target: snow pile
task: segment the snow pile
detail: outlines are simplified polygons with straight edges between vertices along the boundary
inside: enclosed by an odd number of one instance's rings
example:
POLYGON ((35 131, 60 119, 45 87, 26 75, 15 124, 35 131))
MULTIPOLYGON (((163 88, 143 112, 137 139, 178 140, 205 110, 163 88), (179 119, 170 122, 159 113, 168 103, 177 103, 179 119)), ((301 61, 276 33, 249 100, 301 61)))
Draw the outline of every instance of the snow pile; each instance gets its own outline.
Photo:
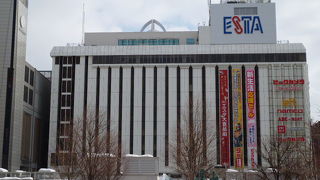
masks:
POLYGON ((250 173, 257 173, 259 171, 253 170, 245 170, 245 172, 250 173))
POLYGON ((225 172, 230 173, 238 173, 240 171, 233 169, 227 169, 227 171, 225 172))
POLYGON ((27 171, 19 170, 14 171, 17 173, 25 173, 27 171))
POLYGON ((158 180, 170 180, 170 177, 165 174, 164 174, 158 178, 160 179, 158 180))
POLYGON ((124 155, 127 157, 137 157, 135 158, 142 157, 153 157, 153 156, 149 154, 141 155, 129 154, 124 155))
POLYGON ((267 167, 266 172, 277 172, 277 169, 272 168, 268 168, 267 167))
POLYGON ((0 173, 7 173, 9 171, 6 169, 0 168, 0 173))
POLYGON ((87 156, 90 157, 90 154, 92 155, 91 156, 96 157, 117 157, 113 154, 107 153, 91 153, 87 153, 87 156))
POLYGON ((38 172, 43 173, 55 173, 56 171, 54 169, 42 168, 41 169, 40 168, 38 172))

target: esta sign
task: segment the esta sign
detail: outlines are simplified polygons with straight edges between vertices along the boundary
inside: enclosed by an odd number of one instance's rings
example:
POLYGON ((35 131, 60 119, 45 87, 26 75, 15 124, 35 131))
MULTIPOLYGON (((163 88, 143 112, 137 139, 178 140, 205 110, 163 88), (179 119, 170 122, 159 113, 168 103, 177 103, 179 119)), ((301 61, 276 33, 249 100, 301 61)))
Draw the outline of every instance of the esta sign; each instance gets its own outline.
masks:
POLYGON ((257 32, 262 34, 264 33, 262 24, 259 16, 227 16, 223 17, 224 30, 224 34, 252 34, 257 32))

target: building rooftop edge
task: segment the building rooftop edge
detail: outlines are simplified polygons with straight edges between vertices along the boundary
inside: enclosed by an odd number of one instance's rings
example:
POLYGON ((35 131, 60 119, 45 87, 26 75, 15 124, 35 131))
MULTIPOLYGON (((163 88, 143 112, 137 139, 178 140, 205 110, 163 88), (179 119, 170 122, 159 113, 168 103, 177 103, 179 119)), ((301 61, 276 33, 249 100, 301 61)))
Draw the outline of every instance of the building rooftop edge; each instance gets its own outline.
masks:
POLYGON ((57 46, 53 48, 50 54, 51 57, 62 56, 90 56, 113 55, 162 55, 197 54, 234 54, 275 53, 306 53, 306 47, 301 43, 288 43, 286 44, 243 44, 221 45, 179 45, 157 46, 57 46))

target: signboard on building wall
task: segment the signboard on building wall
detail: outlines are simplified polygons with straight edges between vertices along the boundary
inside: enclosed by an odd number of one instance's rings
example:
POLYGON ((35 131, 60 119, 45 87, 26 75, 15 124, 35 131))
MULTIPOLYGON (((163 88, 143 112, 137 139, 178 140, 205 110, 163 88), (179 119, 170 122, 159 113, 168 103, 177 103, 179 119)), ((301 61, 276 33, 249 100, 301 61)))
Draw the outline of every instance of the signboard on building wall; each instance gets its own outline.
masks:
POLYGON ((230 164, 230 130, 229 125, 230 127, 229 116, 229 81, 228 70, 220 70, 219 73, 219 81, 220 87, 219 91, 220 95, 220 113, 219 111, 220 117, 219 115, 220 121, 220 148, 221 152, 220 154, 221 160, 221 164, 224 165, 229 166, 230 164))
POLYGON ((243 100, 242 93, 242 78, 241 69, 233 69, 232 72, 232 94, 233 100, 232 98, 233 112, 233 136, 234 156, 234 163, 236 168, 241 170, 244 166, 244 145, 243 124, 243 103, 242 98, 243 100))
POLYGON ((276 113, 275 120, 279 124, 275 127, 276 133, 279 137, 279 141, 283 142, 290 141, 290 142, 305 141, 305 124, 304 120, 305 112, 305 108, 303 102, 304 97, 303 96, 303 91, 305 83, 304 79, 298 79, 285 79, 284 80, 274 79, 272 82, 274 92, 273 93, 277 99, 277 106, 274 107, 274 112, 276 113))
POLYGON ((252 68, 246 70, 246 96, 247 100, 246 104, 247 112, 247 138, 248 158, 248 167, 251 168, 256 168, 256 166, 258 162, 257 155, 257 133, 256 112, 256 90, 255 86, 256 86, 255 74, 255 70, 252 68))
POLYGON ((226 4, 212 4, 210 8, 210 16, 212 32, 212 44, 248 44, 252 43, 263 44, 275 44, 277 41, 276 28, 275 3, 242 3, 230 4, 224 3, 226 4))

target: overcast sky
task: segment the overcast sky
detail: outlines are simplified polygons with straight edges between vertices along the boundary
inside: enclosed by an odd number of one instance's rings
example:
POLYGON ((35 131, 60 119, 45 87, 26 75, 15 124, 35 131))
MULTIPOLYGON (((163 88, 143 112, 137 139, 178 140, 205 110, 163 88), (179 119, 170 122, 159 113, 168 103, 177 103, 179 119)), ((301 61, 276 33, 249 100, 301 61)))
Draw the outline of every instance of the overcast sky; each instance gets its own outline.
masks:
MULTIPOLYGON (((86 1, 86 17, 85 32, 95 32, 124 31, 135 32, 140 30, 144 23, 151 19, 157 19, 165 26, 167 30, 197 30, 198 25, 204 23, 208 24, 208 11, 207 0, 29 0, 28 34, 27 49, 27 60, 39 70, 51 70, 51 59, 49 55, 53 46, 64 45, 68 43, 81 43, 82 19, 82 11, 83 1, 86 1)), ((320 64, 319 60, 320 54, 320 12, 320 1, 316 0, 271 0, 277 3, 277 20, 278 40, 288 40, 292 43, 304 43, 307 49, 309 69, 312 118, 316 120, 320 120, 318 111, 320 111, 320 64)))

